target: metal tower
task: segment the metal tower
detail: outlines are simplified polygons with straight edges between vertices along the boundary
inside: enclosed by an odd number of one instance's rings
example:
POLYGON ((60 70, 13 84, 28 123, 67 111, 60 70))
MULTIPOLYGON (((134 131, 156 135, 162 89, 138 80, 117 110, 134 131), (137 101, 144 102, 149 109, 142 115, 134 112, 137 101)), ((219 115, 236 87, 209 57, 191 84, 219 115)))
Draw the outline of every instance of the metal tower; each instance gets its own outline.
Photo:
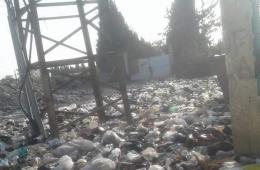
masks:
MULTIPOLYGON (((120 110, 115 104, 123 99, 124 108, 124 112, 127 122, 131 124, 132 120, 126 88, 125 77, 122 64, 122 54, 116 52, 112 52, 116 59, 115 66, 115 70, 114 74, 117 74, 118 80, 117 85, 112 85, 107 82, 103 82, 99 79, 98 72, 96 68, 96 59, 97 55, 93 53, 91 41, 89 27, 93 28, 97 31, 101 31, 98 26, 93 22, 99 18, 99 0, 63 0, 63 2, 56 0, 5 0, 7 6, 9 23, 19 71, 20 75, 21 89, 21 105, 32 126, 33 135, 41 135, 46 136, 42 123, 40 113, 33 89, 30 73, 31 70, 39 70, 42 87, 44 95, 43 98, 48 116, 52 137, 57 137, 59 134, 59 130, 66 128, 93 114, 98 113, 100 121, 105 121, 105 108, 111 106, 120 110), (58 112, 55 107, 53 95, 58 89, 53 89, 50 80, 50 72, 52 72, 53 68, 65 66, 74 66, 79 64, 84 65, 84 73, 87 73, 92 86, 96 102, 96 108, 89 113, 74 121, 65 126, 61 127, 57 124, 56 115, 58 112), (66 35, 59 39, 53 37, 42 33, 42 28, 46 21, 59 21, 69 19, 75 19, 79 22, 79 26, 66 35), (74 52, 83 56, 67 59, 63 59, 47 61, 45 57, 61 46, 74 51, 74 52), (100 86, 104 85, 117 90, 121 93, 121 97, 113 101, 103 98, 100 86), (76 34, 81 32, 83 38, 84 50, 67 43, 66 42, 76 34), (60 8, 73 8, 76 13, 67 15, 60 15, 60 8), (49 9, 56 9, 56 15, 50 16, 53 12, 48 13, 49 9), (45 40, 53 44, 48 48, 46 47, 45 40), (43 15, 38 13, 43 9, 48 9, 43 15), (32 64, 32 58, 38 59, 32 64), (96 13, 97 14, 90 18, 88 17, 96 13)), ((67 24, 66 27, 73 27, 73 25, 67 24)), ((109 37, 109 35, 102 33, 104 36, 109 37)), ((59 72, 55 72, 57 75, 59 72)))

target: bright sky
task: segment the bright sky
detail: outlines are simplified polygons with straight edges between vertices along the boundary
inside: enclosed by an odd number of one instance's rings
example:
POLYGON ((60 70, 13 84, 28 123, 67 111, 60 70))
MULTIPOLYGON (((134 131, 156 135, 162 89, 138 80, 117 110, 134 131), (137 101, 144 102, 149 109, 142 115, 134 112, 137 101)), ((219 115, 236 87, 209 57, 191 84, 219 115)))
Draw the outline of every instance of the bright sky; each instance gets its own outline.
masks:
MULTIPOLYGON (((169 21, 165 18, 167 9, 171 8, 171 3, 175 0, 115 0, 116 3, 119 9, 122 13, 126 21, 131 28, 138 33, 140 37, 143 37, 146 41, 150 41, 152 42, 161 39, 160 33, 164 32, 168 22, 169 21)), ((16 68, 16 62, 14 54, 13 49, 11 38, 9 31, 5 4, 3 0, 0 0, 0 54, 0 60, 1 58, 0 67, 0 78, 6 75, 13 75, 16 68)), ((64 36, 71 31, 67 31, 68 25, 56 26, 57 22, 52 22, 51 24, 47 24, 47 22, 42 23, 43 28, 42 33, 47 34, 53 27, 56 31, 57 36, 62 33, 66 33, 62 35, 64 36)), ((77 38, 73 40, 74 44, 79 42, 77 38)), ((75 26, 72 21, 69 27, 75 26)), ((66 11, 62 10, 58 13, 66 13, 66 11)), ((52 13, 48 11, 48 12, 42 12, 46 14, 52 13)), ((95 34, 92 30, 91 34, 95 34)), ((57 54, 53 53, 54 57, 57 54)), ((77 44, 79 48, 81 46, 77 44)), ((46 45, 48 46, 52 44, 46 45)))

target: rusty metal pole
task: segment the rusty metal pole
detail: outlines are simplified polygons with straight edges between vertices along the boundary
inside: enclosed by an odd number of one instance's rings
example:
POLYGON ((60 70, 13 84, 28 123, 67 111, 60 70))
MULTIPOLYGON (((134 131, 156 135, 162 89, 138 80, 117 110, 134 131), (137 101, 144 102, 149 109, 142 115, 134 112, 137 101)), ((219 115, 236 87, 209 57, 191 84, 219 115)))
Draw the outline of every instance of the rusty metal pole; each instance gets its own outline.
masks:
POLYGON ((36 6, 36 2, 33 0, 29 0, 29 2, 31 22, 32 31, 34 32, 36 48, 40 67, 41 78, 43 89, 44 95, 44 99, 46 103, 47 110, 49 122, 51 133, 51 137, 58 137, 59 133, 58 134, 58 129, 54 104, 54 100, 51 91, 51 86, 49 74, 45 64, 45 56, 43 46, 43 41, 42 43, 40 28, 38 18, 38 14, 36 6))
POLYGON ((20 18, 21 19, 19 3, 18 1, 14 1, 14 7, 13 9, 7 1, 6 0, 8 11, 8 18, 10 31, 12 38, 14 48, 18 66, 20 79, 26 78, 25 82, 23 90, 24 90, 24 93, 22 93, 22 102, 25 108, 27 113, 31 115, 27 115, 30 123, 31 127, 32 136, 38 136, 41 134, 45 139, 45 131, 42 122, 41 123, 40 113, 35 96, 32 89, 32 82, 30 76, 26 76, 26 72, 28 69, 28 64, 26 60, 26 53, 27 55, 26 49, 22 46, 24 41, 23 32, 20 31, 22 26, 20 18))
POLYGON ((116 67, 118 78, 119 86, 122 97, 125 113, 125 117, 128 124, 131 125, 133 124, 133 119, 131 113, 130 104, 128 98, 126 84, 126 70, 124 66, 124 61, 123 56, 119 55, 118 55, 115 57, 116 61, 116 67))
MULTIPOLYGON (((84 40, 88 56, 90 57, 88 63, 90 68, 91 74, 91 81, 93 89, 96 102, 98 108, 103 106, 103 101, 101 93, 101 91, 98 80, 96 66, 94 61, 92 48, 90 39, 89 32, 87 24, 87 21, 85 17, 84 6, 84 2, 83 4, 82 0, 76 0, 77 6, 81 24, 84 40)), ((104 109, 102 109, 98 112, 100 121, 104 121, 105 119, 105 114, 104 109)))

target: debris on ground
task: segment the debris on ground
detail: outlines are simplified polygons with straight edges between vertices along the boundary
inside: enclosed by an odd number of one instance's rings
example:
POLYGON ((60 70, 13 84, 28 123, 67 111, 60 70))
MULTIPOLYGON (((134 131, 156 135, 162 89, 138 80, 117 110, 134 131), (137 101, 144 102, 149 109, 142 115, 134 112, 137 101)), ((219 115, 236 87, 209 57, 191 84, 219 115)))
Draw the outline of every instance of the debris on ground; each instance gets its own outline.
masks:
MULTIPOLYGON (((209 169, 211 170, 220 169, 240 169, 244 166, 250 164, 253 168, 259 159, 244 157, 236 157, 233 148, 231 124, 231 115, 224 101, 222 92, 218 85, 216 76, 210 78, 186 80, 177 80, 171 79, 163 81, 153 81, 143 84, 131 84, 128 91, 135 124, 134 126, 127 126, 121 115, 117 114, 115 109, 109 107, 106 111, 106 115, 113 117, 104 123, 100 123, 97 116, 90 116, 83 120, 75 126, 62 131, 59 139, 50 139, 44 142, 40 140, 33 141, 28 139, 26 131, 28 131, 28 124, 26 119, 22 117, 18 119, 10 116, 5 123, 1 123, 0 132, 0 168, 5 167, 11 168, 17 166, 25 170, 37 169, 70 170, 74 169, 79 170, 179 170, 209 169)), ((90 111, 96 106, 92 97, 86 97, 88 92, 73 90, 67 91, 62 91, 55 95, 55 100, 60 102, 57 106, 57 110, 62 111, 73 111, 83 113, 90 111), (84 102, 81 96, 88 100, 84 102)), ((65 125, 82 115, 74 114, 67 115, 60 113, 58 116, 60 125, 65 125)), ((114 99, 118 95, 109 92, 109 98, 114 99)), ((122 103, 118 103, 118 107, 122 108, 122 103)), ((1 112, 6 112, 2 108, 1 112)), ((245 168, 249 169, 250 165, 245 168)), ((14 109, 19 110, 15 106, 14 109)))
POLYGON ((1 115, 10 113, 14 113, 14 112, 19 110, 18 97, 18 80, 15 79, 11 77, 8 76, 3 79, 1 79, 0 84, 0 111, 1 115))

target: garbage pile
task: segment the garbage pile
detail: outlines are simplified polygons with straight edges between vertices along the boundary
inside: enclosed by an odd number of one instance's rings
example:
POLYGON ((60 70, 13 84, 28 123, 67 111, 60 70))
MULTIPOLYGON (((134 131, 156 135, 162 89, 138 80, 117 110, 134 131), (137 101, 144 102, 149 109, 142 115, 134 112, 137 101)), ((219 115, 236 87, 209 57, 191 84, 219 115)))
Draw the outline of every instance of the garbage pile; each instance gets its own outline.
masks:
MULTIPOLYGON (((231 116, 227 106, 224 102, 223 95, 215 77, 202 79, 182 80, 151 81, 145 84, 134 84, 129 86, 129 96, 133 110, 134 126, 128 126, 122 118, 122 114, 111 108, 106 110, 107 114, 113 118, 101 124, 96 116, 91 116, 83 120, 78 124, 61 132, 60 137, 56 139, 51 139, 44 142, 39 141, 26 141, 26 133, 20 131, 27 128, 22 123, 17 120, 11 120, 1 127, 1 131, 5 132, 6 136, 0 137, 0 166, 8 168, 21 168, 25 170, 41 169, 66 170, 184 170, 214 170, 220 169, 225 170, 234 168, 238 168, 244 164, 249 164, 257 162, 257 159, 242 157, 236 158, 234 154, 232 141, 231 120, 231 116), (16 138, 11 138, 10 132, 17 132, 16 138)), ((71 103, 66 106, 62 98, 77 101, 70 92, 64 92, 63 96, 59 94, 60 101, 63 105, 58 108, 58 110, 75 111, 83 111, 91 110, 95 105, 92 99, 84 103, 71 103)), ((62 125, 67 124, 79 115, 59 115, 59 120, 62 125)), ((114 94, 109 98, 115 98, 116 94, 114 94)), ((121 109, 121 103, 117 106, 121 109)))
POLYGON ((10 113, 14 112, 19 109, 18 98, 18 84, 17 80, 11 77, 6 77, 0 81, 0 113, 2 114, 6 113, 10 113))

